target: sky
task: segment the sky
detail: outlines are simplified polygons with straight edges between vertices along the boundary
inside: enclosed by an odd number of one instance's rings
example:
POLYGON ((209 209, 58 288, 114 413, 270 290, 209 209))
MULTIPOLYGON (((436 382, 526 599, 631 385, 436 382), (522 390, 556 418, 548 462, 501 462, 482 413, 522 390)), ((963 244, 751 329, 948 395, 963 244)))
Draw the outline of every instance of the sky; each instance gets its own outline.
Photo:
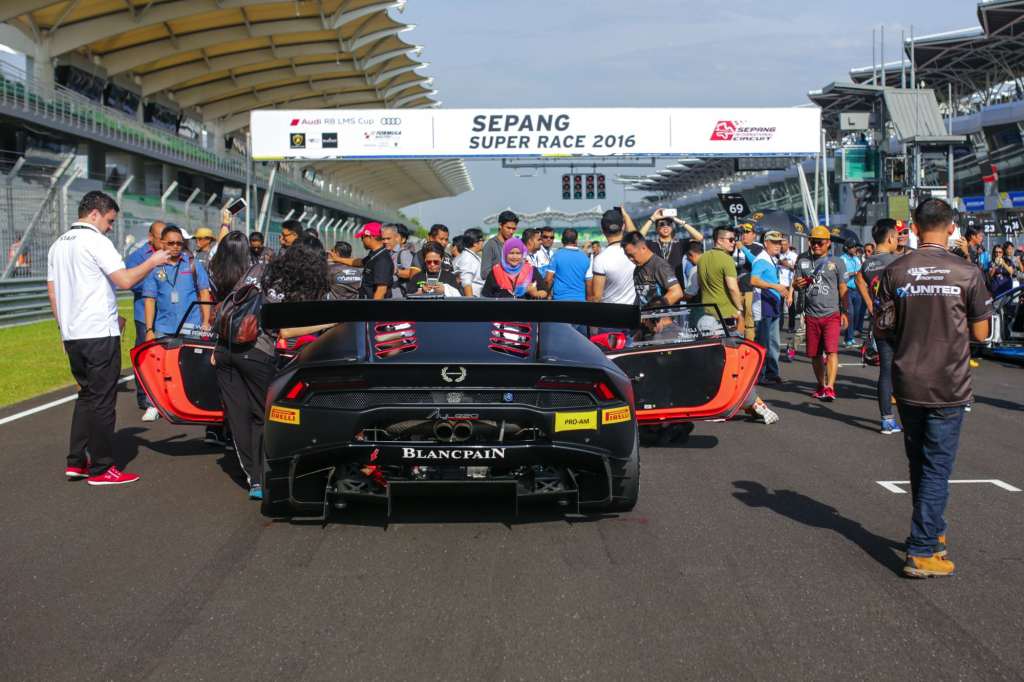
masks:
MULTIPOLYGON (((872 64, 872 29, 886 28, 885 60, 898 61, 900 31, 920 36, 978 25, 975 2, 968 0, 860 0, 856 3, 732 0, 514 0, 409 0, 402 14, 394 13, 396 20, 417 25, 402 38, 424 47, 420 59, 431 64, 419 73, 433 77, 443 108, 475 107, 484 108, 547 106, 600 107, 794 106, 808 103, 806 93, 834 81, 848 80, 848 69, 872 64)), ((407 207, 403 211, 425 224, 446 223, 456 233, 509 206, 524 213, 552 208, 572 212, 592 208, 597 202, 561 200, 561 168, 525 178, 501 167, 500 161, 466 161, 476 190, 453 198, 439 199, 407 207)), ((641 196, 610 182, 605 208, 641 196)), ((654 170, 623 169, 632 175, 654 170)), ((671 162, 661 159, 658 169, 671 162)))

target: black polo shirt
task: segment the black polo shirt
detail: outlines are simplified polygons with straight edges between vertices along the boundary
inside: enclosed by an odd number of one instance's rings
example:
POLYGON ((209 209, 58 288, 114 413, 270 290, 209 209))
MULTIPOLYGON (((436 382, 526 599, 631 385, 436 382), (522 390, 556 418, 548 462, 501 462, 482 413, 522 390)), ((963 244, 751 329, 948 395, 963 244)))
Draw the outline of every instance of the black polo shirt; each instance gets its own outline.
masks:
POLYGON ((376 286, 381 285, 387 285, 386 298, 391 298, 391 289, 394 272, 394 266, 389 251, 383 247, 381 247, 366 254, 363 258, 363 267, 362 280, 359 294, 362 299, 373 299, 376 286))

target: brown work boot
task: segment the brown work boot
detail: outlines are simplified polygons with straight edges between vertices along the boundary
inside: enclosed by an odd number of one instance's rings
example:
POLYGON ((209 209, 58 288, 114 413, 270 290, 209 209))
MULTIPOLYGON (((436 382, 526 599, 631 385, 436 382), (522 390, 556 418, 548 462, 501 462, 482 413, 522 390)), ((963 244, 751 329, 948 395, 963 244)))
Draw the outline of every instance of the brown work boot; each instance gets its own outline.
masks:
POLYGON ((902 571, 905 576, 913 578, 945 577, 955 575, 955 565, 949 560, 935 554, 929 557, 925 557, 907 556, 906 562, 902 571))

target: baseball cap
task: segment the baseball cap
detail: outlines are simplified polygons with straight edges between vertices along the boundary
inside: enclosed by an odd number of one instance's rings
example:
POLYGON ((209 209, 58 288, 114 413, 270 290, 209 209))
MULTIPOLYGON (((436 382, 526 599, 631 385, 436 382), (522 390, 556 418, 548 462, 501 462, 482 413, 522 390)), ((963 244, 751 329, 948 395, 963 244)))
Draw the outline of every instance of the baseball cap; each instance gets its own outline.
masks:
POLYGON ((368 236, 376 238, 380 238, 382 225, 378 222, 371 222, 364 225, 361 230, 354 235, 357 238, 361 238, 365 236, 368 236))
POLYGON ((509 210, 505 210, 500 213, 498 217, 498 221, 499 225, 504 223, 511 222, 518 224, 519 218, 515 213, 509 210))
POLYGON ((755 228, 754 224, 749 222, 745 222, 738 225, 739 229, 745 232, 753 232, 755 228))
POLYGON ((213 238, 214 234, 212 229, 207 227, 200 227, 195 231, 194 236, 196 239, 205 238, 213 238))
POLYGON ((908 232, 910 229, 910 224, 898 219, 895 226, 897 232, 908 232))
POLYGON ((813 226, 809 236, 812 239, 818 239, 831 240, 831 234, 828 228, 822 225, 813 226))
POLYGON ((772 230, 765 233, 763 237, 764 241, 775 241, 780 242, 785 239, 784 235, 780 231, 772 230))

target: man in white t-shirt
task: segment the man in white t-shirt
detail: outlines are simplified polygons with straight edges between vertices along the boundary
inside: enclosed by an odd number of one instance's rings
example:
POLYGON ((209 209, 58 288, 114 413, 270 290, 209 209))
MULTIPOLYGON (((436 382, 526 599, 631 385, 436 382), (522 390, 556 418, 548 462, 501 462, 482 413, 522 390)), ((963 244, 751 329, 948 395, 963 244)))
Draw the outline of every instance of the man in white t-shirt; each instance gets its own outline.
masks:
POLYGON ((50 305, 58 324, 72 374, 80 388, 74 410, 65 475, 70 481, 85 478, 90 485, 116 485, 137 481, 140 476, 119 471, 113 457, 113 441, 116 416, 116 390, 121 370, 120 337, 123 320, 118 317, 115 289, 130 289, 146 277, 151 270, 168 262, 168 251, 158 250, 137 266, 129 269, 106 234, 111 228, 119 210, 117 203, 106 193, 93 191, 86 194, 79 205, 77 222, 49 248, 47 275, 50 305))
POLYGON ((601 224, 602 231, 609 245, 593 260, 592 300, 596 302, 617 303, 630 305, 635 302, 636 294, 633 278, 634 265, 625 254, 621 246, 625 219, 621 211, 613 209, 603 213, 601 224))

